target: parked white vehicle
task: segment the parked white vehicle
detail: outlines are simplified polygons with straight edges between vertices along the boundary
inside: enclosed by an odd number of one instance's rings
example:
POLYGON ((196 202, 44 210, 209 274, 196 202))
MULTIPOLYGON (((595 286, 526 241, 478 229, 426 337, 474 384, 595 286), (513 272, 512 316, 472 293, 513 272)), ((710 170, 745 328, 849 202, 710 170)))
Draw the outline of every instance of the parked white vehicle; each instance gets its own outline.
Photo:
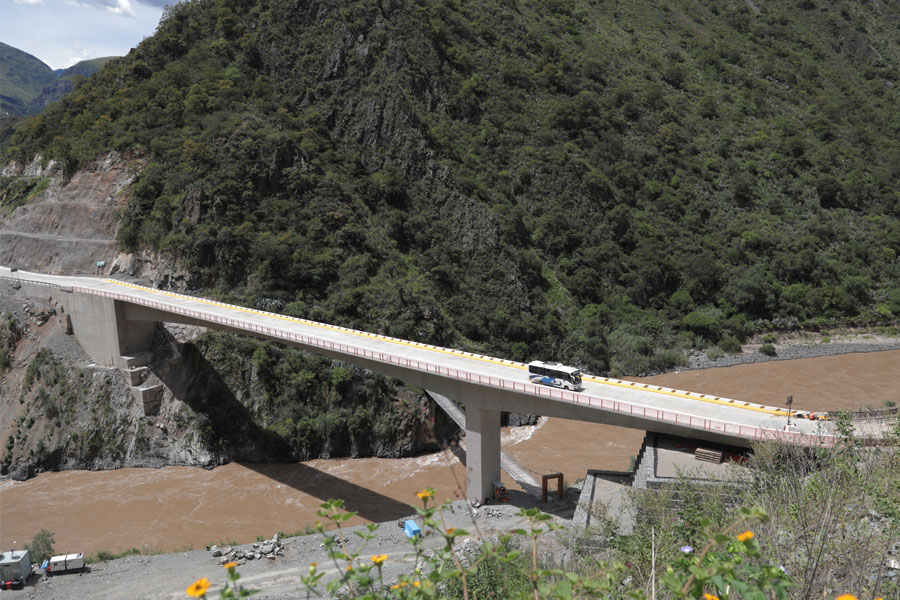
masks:
POLYGON ((53 575, 76 571, 83 572, 85 567, 85 562, 82 553, 53 556, 46 564, 44 568, 47 575, 53 575))

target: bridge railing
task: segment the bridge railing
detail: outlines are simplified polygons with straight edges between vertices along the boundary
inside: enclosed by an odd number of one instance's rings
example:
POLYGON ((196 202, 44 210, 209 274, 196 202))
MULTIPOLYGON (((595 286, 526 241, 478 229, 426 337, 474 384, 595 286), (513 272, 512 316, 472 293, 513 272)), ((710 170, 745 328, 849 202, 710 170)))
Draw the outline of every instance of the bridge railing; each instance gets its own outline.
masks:
POLYGON ((0 279, 17 283, 44 287, 58 289, 68 286, 41 281, 28 279, 24 279, 17 277, 11 277, 4 275, 0 275, 0 279))
MULTIPOLYGON (((140 296, 74 286, 73 291, 106 297, 229 327, 277 339, 417 370, 471 383, 597 408, 616 413, 658 422, 753 440, 776 440, 809 446, 835 444, 836 436, 785 431, 701 417, 588 394, 544 386, 442 365, 302 333, 283 327, 267 326, 244 319, 225 316, 213 312, 193 309, 140 296)), ((216 304, 221 307, 229 308, 226 304, 216 304)), ((193 298, 179 295, 189 301, 193 298)), ((261 311, 253 311, 265 316, 261 311)))

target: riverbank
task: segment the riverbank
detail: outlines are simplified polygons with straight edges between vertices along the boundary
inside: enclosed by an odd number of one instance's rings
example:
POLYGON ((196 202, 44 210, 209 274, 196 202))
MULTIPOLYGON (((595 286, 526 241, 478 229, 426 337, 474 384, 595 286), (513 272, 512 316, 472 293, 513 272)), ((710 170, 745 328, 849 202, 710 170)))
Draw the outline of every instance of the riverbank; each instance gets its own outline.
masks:
MULTIPOLYGON (((3 598, 30 600, 68 600, 75 597, 84 600, 135 599, 173 599, 186 597, 185 589, 200 577, 208 577, 212 585, 207 596, 215 598, 226 582, 226 570, 222 567, 223 557, 207 549, 165 554, 130 556, 91 565, 86 573, 46 577, 39 574, 32 576, 24 590, 3 592, 3 598)), ((317 571, 326 573, 322 585, 338 573, 322 544, 322 535, 314 534, 280 539, 284 554, 273 558, 239 559, 240 584, 248 589, 261 590, 253 598, 272 600, 284 600, 307 597, 301 586, 300 577, 307 574, 311 563, 317 563, 317 571)), ((485 540, 521 526, 526 522, 517 515, 521 506, 491 505, 472 510, 465 501, 453 501, 444 513, 446 526, 464 529, 471 535, 457 540, 457 546, 473 548, 485 540)), ((380 523, 376 538, 368 542, 360 558, 367 563, 371 555, 385 554, 388 558, 383 565, 384 580, 388 583, 394 582, 400 574, 408 574, 413 570, 412 546, 396 520, 380 523)), ((565 526, 569 521, 576 497, 574 492, 562 501, 553 501, 540 507, 553 516, 554 521, 565 526)), ((360 538, 355 534, 367 532, 364 525, 343 529, 351 551, 359 548, 360 538)), ((424 547, 431 550, 443 544, 442 537, 425 536, 424 547)), ((257 543, 232 547, 246 555, 263 544, 257 543)), ((524 496, 517 499, 517 505, 534 506, 534 501, 524 496)), ((558 541, 545 540, 547 549, 558 541)), ((416 518, 411 506, 407 518, 416 518)))
MULTIPOLYGON (((231 464, 211 470, 182 467, 91 472, 47 473, 26 482, 8 482, 3 485, 4 541, 27 541, 42 526, 56 533, 57 550, 93 552, 102 547, 116 552, 135 546, 147 549, 197 547, 221 540, 245 542, 259 536, 270 538, 275 531, 295 531, 315 521, 314 508, 327 497, 343 497, 351 508, 360 511, 364 521, 386 522, 381 532, 394 533, 398 516, 408 514, 416 492, 428 484, 438 489, 444 499, 460 495, 463 469, 450 450, 438 454, 408 459, 333 459, 286 465, 231 464), (34 531, 12 531, 14 524, 36 514, 45 516, 32 524, 34 531), (146 543, 154 535, 167 535, 168 543, 146 543), (188 532, 198 532, 198 542, 184 542, 188 532), (60 486, 67 490, 66 498, 58 498, 60 486), (268 522, 252 521, 267 516, 268 522)), ((793 393, 795 409, 846 409, 900 399, 900 351, 870 354, 856 353, 789 362, 785 360, 720 369, 700 369, 648 378, 658 384, 774 404, 793 393)), ((134 556, 95 565, 92 574, 70 576, 10 593, 9 597, 60 599, 72 597, 101 598, 182 598, 184 587, 200 576, 224 582, 224 572, 204 550, 145 556, 134 556)), ((541 425, 507 434, 504 449, 535 474, 563 471, 569 480, 580 479, 589 468, 623 470, 639 445, 642 432, 565 420, 542 420, 541 425)), ((295 597, 300 575, 311 561, 320 561, 318 542, 292 537, 283 558, 249 562, 241 568, 242 582, 268 589, 263 598, 295 597)), ((367 554, 383 553, 398 557, 408 550, 402 544, 367 547, 367 554)), ((493 515, 495 510, 516 512, 516 507, 491 507, 483 515, 493 515)), ((523 493, 507 484, 516 495, 523 493)))
POLYGON ((833 332, 812 332, 804 331, 775 334, 758 334, 742 345, 740 353, 720 355, 716 350, 698 350, 689 352, 687 366, 667 371, 673 372, 724 367, 739 365, 840 355, 854 353, 864 353, 900 350, 900 332, 895 328, 868 328, 840 329, 833 332), (760 352, 760 348, 767 344, 771 345, 776 354, 772 355, 760 352), (768 336, 772 336, 775 341, 770 343, 768 336))

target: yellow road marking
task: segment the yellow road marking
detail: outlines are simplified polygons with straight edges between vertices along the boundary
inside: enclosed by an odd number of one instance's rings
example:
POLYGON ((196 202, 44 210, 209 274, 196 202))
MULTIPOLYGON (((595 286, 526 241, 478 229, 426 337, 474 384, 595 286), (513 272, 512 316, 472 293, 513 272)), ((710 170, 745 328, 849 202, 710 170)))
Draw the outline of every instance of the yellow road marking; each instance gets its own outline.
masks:
MULTIPOLYGON (((252 314, 256 314, 282 320, 335 331, 366 338, 384 341, 390 343, 439 353, 467 358, 524 370, 528 367, 521 363, 454 350, 429 345, 313 321, 300 318, 277 314, 190 296, 150 288, 107 278, 105 282, 175 298, 186 299, 196 302, 252 314)), ((650 384, 642 384, 625 380, 613 380, 585 374, 582 380, 608 386, 649 391, 663 395, 727 406, 779 416, 787 416, 788 410, 774 408, 742 402, 739 406, 738 401, 680 391, 673 389, 665 390, 661 387, 650 384), (652 391, 650 387, 658 387, 652 391)))

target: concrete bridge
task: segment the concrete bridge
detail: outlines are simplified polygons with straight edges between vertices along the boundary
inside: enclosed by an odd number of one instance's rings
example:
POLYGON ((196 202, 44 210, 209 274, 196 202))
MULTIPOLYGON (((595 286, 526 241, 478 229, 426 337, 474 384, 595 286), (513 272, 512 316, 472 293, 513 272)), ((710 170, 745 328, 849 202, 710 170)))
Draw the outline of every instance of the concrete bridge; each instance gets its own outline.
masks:
POLYGON ((786 409, 627 381, 587 375, 583 377, 584 390, 573 392, 530 383, 523 363, 434 346, 150 288, 111 279, 44 275, 0 268, 0 277, 17 280, 27 294, 53 300, 63 306, 79 342, 98 364, 116 366, 128 372, 140 364, 140 356, 151 347, 155 322, 189 324, 241 333, 289 345, 364 367, 455 400, 465 406, 467 446, 467 497, 480 502, 492 495, 491 482, 500 479, 500 411, 526 413, 607 424, 746 448, 754 441, 772 439, 805 446, 833 444, 836 439, 831 422, 792 419, 788 428, 786 409))

